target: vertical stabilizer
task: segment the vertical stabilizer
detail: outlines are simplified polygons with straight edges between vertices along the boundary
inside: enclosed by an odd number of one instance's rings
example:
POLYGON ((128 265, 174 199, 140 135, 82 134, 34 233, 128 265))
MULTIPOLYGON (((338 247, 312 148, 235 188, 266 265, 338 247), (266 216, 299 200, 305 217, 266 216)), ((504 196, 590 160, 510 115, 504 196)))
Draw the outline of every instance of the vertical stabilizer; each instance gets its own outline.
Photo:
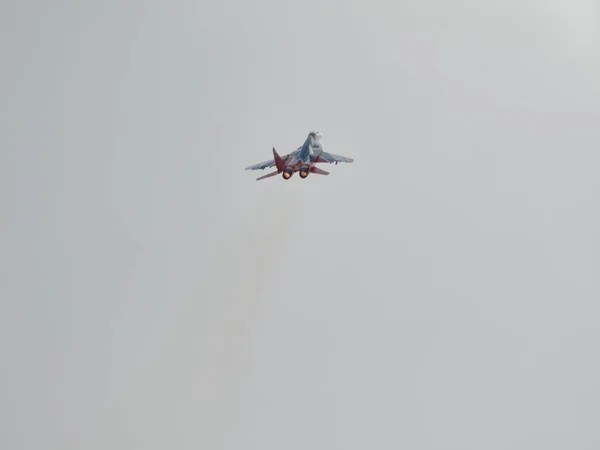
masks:
POLYGON ((277 170, 279 173, 282 172, 285 166, 285 160, 283 160, 277 152, 273 146, 273 151, 274 159, 277 170))

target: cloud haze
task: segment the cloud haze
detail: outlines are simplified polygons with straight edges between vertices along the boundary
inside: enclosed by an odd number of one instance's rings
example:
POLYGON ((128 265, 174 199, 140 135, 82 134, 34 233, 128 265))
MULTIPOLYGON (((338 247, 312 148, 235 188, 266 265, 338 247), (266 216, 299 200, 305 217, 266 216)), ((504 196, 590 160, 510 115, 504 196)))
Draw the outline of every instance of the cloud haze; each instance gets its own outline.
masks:
POLYGON ((597 5, 590 1, 333 2, 65 2, 8 2, 0 8, 0 47, 3 61, 0 115, 2 233, 0 447, 10 449, 348 449, 409 447, 415 449, 596 449, 599 445, 600 365, 598 361, 599 233, 600 48, 597 5), (355 158, 355 164, 332 166, 329 176, 258 181, 242 168, 270 157, 271 146, 283 152, 296 148, 313 128, 323 133, 325 150, 355 158))

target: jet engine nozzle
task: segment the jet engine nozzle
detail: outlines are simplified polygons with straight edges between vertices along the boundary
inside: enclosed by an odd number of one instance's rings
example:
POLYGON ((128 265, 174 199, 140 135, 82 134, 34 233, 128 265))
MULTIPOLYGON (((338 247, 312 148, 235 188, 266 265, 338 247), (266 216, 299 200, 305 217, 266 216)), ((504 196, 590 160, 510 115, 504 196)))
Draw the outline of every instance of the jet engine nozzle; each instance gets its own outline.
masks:
POLYGON ((309 173, 309 167, 307 166, 302 166, 300 169, 299 173, 301 178, 303 179, 307 177, 309 173))
POLYGON ((292 177, 293 173, 293 169, 288 167, 289 168, 284 169, 283 174, 282 172, 282 177, 286 180, 290 179, 292 177))

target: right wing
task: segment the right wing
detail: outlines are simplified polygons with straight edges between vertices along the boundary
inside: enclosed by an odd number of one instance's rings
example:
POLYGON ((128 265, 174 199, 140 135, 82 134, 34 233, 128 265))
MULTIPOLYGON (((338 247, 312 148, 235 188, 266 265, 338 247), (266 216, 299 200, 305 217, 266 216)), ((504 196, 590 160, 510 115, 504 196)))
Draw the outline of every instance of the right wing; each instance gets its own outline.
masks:
POLYGON ((315 162, 340 163, 339 162, 353 163, 351 162, 355 161, 351 158, 322 151, 316 154, 315 155, 315 162))

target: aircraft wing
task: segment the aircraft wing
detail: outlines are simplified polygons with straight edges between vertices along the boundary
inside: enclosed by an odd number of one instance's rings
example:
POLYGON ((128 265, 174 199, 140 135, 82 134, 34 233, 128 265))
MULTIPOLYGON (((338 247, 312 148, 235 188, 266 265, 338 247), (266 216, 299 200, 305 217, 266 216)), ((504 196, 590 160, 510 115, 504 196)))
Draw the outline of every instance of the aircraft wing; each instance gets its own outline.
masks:
POLYGON ((275 166, 275 163, 274 158, 270 160, 266 161, 249 166, 244 169, 247 170, 264 170, 265 168, 269 168, 275 166))
POLYGON ((338 155, 331 153, 325 152, 321 152, 315 155, 315 162, 337 163, 342 162, 351 163, 354 161, 353 158, 338 155))

